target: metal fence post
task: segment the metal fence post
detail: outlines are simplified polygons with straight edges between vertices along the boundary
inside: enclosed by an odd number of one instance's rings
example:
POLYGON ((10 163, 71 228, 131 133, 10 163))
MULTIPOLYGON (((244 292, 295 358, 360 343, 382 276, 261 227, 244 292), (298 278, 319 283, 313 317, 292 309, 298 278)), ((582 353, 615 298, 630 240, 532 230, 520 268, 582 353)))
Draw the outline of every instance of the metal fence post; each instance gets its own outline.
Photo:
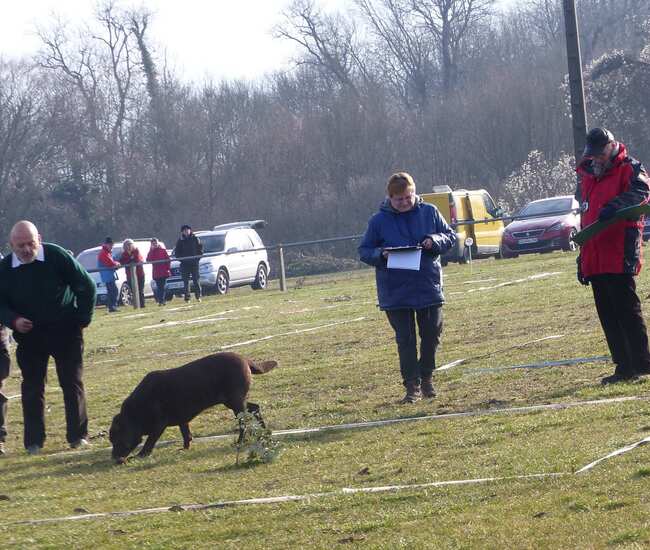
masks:
POLYGON ((283 248, 281 245, 278 248, 279 252, 280 268, 280 290, 285 293, 287 289, 286 286, 286 279, 285 268, 283 248))
POLYGON ((136 273, 136 265, 130 265, 129 268, 131 287, 133 308, 137 309, 142 305, 140 303, 139 284, 136 273))

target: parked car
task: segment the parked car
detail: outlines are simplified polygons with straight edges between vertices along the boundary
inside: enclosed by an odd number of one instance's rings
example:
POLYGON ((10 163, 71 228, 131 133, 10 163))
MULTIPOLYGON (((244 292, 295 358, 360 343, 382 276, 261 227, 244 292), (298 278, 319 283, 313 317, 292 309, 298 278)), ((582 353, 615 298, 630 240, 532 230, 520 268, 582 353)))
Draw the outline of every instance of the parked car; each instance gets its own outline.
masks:
MULTIPOLYGON (((118 303, 129 306, 132 302, 132 291, 126 277, 126 269, 121 268, 116 271, 118 278, 116 282, 118 290, 118 303)), ((102 246, 98 246, 83 251, 77 255, 77 259, 83 267, 89 270, 99 268, 97 258, 102 246)), ((89 273, 97 285, 97 297, 96 301, 97 305, 106 305, 107 301, 107 290, 105 284, 101 281, 100 272, 89 273)), ((145 296, 153 296, 152 279, 152 265, 144 264, 145 282, 145 286, 144 290, 145 296)), ((150 249, 150 239, 134 239, 134 244, 140 251, 145 259, 150 249)), ((113 258, 119 261, 123 248, 123 242, 115 242, 112 251, 113 258)), ((163 247, 165 243, 161 243, 163 247)))
MULTIPOLYGON (((239 222, 215 227, 212 231, 198 231, 194 233, 203 245, 204 254, 229 253, 202 257, 199 263, 199 275, 201 286, 205 292, 214 292, 218 294, 226 294, 231 287, 249 284, 255 289, 266 289, 270 267, 266 250, 254 250, 265 247, 256 229, 266 224, 261 220, 246 222, 239 222)), ((171 276, 166 283, 166 296, 169 301, 174 295, 181 296, 184 291, 179 260, 171 263, 171 276)))
POLYGON ((503 233, 501 245, 501 256, 505 258, 517 257, 519 254, 545 252, 555 250, 576 250, 576 244, 570 239, 580 230, 580 222, 579 205, 573 196, 568 195, 547 198, 530 202, 517 213, 515 217, 524 216, 540 216, 527 219, 515 220, 506 227, 503 233))
POLYGON ((432 193, 425 193, 421 195, 425 202, 435 205, 448 223, 455 229, 458 238, 455 246, 444 255, 441 260, 444 266, 448 261, 463 263, 467 263, 470 253, 470 247, 465 245, 471 241, 471 258, 484 257, 499 254, 502 234, 504 229, 504 223, 500 218, 503 213, 486 190, 482 189, 474 190, 459 190, 453 191, 447 186, 435 186, 432 193), (458 224, 463 221, 479 221, 482 223, 458 224))

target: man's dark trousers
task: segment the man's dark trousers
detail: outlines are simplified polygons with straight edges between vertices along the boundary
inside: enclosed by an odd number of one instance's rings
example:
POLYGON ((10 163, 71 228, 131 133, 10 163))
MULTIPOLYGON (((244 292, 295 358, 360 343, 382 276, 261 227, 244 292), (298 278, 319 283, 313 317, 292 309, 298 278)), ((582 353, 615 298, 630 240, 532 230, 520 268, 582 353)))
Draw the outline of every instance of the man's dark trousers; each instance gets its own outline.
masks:
POLYGON ((118 290, 115 281, 106 282, 107 294, 107 306, 110 311, 116 311, 118 304, 118 290))
POLYGON ((54 358, 59 383, 63 391, 66 421, 66 439, 71 443, 87 437, 88 423, 84 388, 82 380, 83 362, 83 336, 81 327, 75 321, 63 321, 44 327, 35 326, 30 332, 24 334, 14 331, 14 337, 17 341, 16 358, 23 377, 21 388, 24 423, 24 444, 26 448, 35 445, 42 447, 45 440, 45 385, 49 356, 54 358))
POLYGON ((190 295, 190 291, 189 280, 191 275, 194 286, 194 292, 197 299, 201 297, 201 287, 199 277, 199 266, 198 262, 189 263, 183 262, 181 264, 181 273, 184 286, 184 291, 185 299, 189 301, 190 295))
POLYGON ((596 307, 616 369, 615 374, 625 377, 650 373, 650 355, 646 325, 641 310, 641 304, 636 291, 636 285, 634 277, 628 274, 602 274, 589 277, 592 286, 596 307))
POLYGON ((0 442, 4 442, 7 435, 6 425, 7 411, 7 405, 8 401, 7 397, 3 394, 2 389, 4 381, 9 375, 10 371, 10 357, 8 347, 8 332, 6 328, 0 325, 0 442))
POLYGON ((400 364, 401 375, 404 383, 411 382, 420 382, 421 378, 430 377, 435 367, 435 353, 440 340, 442 329, 442 306, 431 306, 423 309, 398 309, 386 311, 388 319, 395 332, 400 364), (416 320, 420 336, 420 358, 418 362, 417 345, 416 320))

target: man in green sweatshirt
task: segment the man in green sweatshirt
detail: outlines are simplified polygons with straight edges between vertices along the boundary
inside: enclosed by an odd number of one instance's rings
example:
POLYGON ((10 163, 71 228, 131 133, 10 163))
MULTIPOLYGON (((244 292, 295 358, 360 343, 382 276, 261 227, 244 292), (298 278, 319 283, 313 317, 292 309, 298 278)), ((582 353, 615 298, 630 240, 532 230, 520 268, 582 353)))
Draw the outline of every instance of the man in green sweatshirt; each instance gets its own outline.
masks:
POLYGON ((84 388, 82 380, 83 360, 83 329, 90 324, 95 306, 96 285, 84 268, 64 249, 54 244, 43 243, 35 225, 28 221, 19 221, 10 232, 10 245, 13 253, 0 261, 0 323, 12 328, 17 345, 16 358, 22 374, 21 392, 24 422, 24 444, 29 454, 38 454, 45 441, 45 385, 49 356, 54 358, 59 383, 63 391, 66 421, 66 437, 72 449, 87 445, 87 417, 84 388))

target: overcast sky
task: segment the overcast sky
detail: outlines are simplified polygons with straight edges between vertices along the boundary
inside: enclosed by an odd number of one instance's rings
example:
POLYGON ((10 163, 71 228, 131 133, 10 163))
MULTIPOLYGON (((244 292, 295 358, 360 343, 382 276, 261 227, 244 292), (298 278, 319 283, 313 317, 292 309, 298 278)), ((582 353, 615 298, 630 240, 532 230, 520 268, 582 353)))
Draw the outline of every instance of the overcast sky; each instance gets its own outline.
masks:
MULTIPOLYGON (((286 68, 296 48, 290 42, 273 38, 271 30, 282 18, 282 12, 290 0, 120 0, 119 6, 144 6, 155 13, 149 32, 149 38, 159 58, 165 54, 172 65, 184 78, 199 81, 205 78, 243 78, 252 79, 274 70, 286 68)), ((0 0, 0 55, 5 58, 29 56, 36 52, 40 45, 35 30, 38 25, 48 27, 52 14, 56 14, 73 27, 92 19, 96 4, 95 0, 0 0)), ((350 5, 352 0, 315 0, 326 11, 341 10, 350 5)), ((516 0, 498 0, 502 4, 512 4, 516 0)))

